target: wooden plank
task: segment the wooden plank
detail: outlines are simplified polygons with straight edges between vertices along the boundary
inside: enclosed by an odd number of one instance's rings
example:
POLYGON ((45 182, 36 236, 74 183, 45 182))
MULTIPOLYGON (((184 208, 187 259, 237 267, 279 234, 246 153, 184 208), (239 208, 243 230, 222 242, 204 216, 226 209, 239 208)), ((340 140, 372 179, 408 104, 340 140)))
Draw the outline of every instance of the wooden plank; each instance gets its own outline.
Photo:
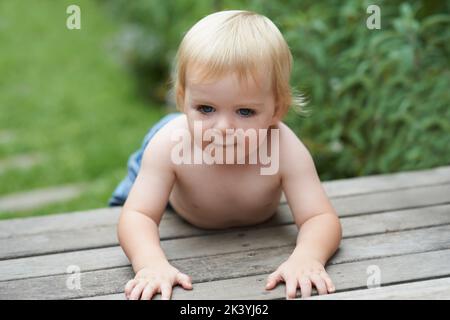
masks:
MULTIPOLYGON (((120 247, 114 247, 77 251, 0 261, 0 281, 60 274, 64 274, 68 265, 77 265, 84 271, 103 269, 130 265, 128 260, 120 247), (91 257, 102 257, 95 260, 91 257)), ((450 223, 450 204, 441 206, 411 209, 364 216, 345 217, 341 219, 344 238, 378 234, 388 232, 400 231, 441 225, 450 223)), ((248 241, 248 236, 244 235, 238 249, 252 249, 244 246, 248 241)), ((257 229, 236 229, 234 233, 253 233, 257 229)), ((170 252, 168 256, 172 259, 179 259, 183 257, 176 252, 170 252)), ((182 246, 183 239, 173 240, 173 247, 182 246)), ((292 226, 290 233, 293 240, 296 228, 292 226)), ((200 241, 208 242, 208 238, 203 237, 200 241)), ((276 229, 273 233, 278 234, 283 231, 276 229)), ((192 251, 188 248, 183 247, 187 252, 192 251)), ((161 241, 165 247, 166 240, 161 241)), ((200 250, 198 253, 204 254, 200 250)))
MULTIPOLYGON (((193 291, 187 291, 175 286, 172 298, 177 300, 186 299, 200 300, 219 299, 281 299, 285 298, 285 288, 284 284, 279 285, 273 290, 269 291, 263 290, 268 274, 264 274, 207 282, 195 283, 193 291)), ((385 286, 401 282, 422 280, 427 278, 421 278, 416 272, 424 265, 423 260, 428 268, 429 274, 438 277, 448 276, 450 267, 442 261, 438 255, 443 254, 444 261, 448 261, 449 257, 449 251, 431 252, 379 259, 370 262, 378 266, 383 270, 382 275, 382 285, 385 286), (442 270, 437 269, 441 266, 445 268, 442 270), (397 270, 405 270, 398 274, 397 270), (436 271, 435 275, 432 271, 436 271)), ((368 262, 354 262, 344 264, 334 265, 329 267, 328 271, 332 277, 338 293, 332 295, 345 294, 348 290, 354 290, 358 288, 367 288, 367 271, 368 262), (343 290, 343 294, 338 292, 343 290)), ((123 292, 120 293, 87 297, 80 299, 95 300, 125 300, 123 292)), ((317 296, 316 290, 312 290, 314 295, 309 299, 325 298, 331 295, 317 296)), ((299 298, 301 295, 297 292, 299 298)), ((156 299, 160 298, 159 294, 156 299)))
POLYGON ((372 193, 383 191, 392 191, 404 188, 408 188, 435 185, 438 184, 447 184, 450 180, 450 166, 444 166, 432 169, 413 171, 409 171, 389 174, 375 175, 328 181, 323 183, 327 194, 336 197, 346 196, 359 194, 372 193))
POLYGON ((381 299, 388 300, 410 300, 414 299, 435 300, 450 300, 450 277, 408 283, 388 286, 383 286, 376 288, 357 290, 327 295, 315 296, 307 299, 309 300, 377 300, 381 299))
MULTIPOLYGON (((427 170, 397 173, 393 174, 379 175, 360 177, 348 179, 329 181, 322 183, 330 198, 335 198, 345 196, 359 195, 369 193, 388 191, 422 186, 448 184, 450 181, 450 166, 446 166, 427 170)), ((0 238, 4 238, 19 235, 42 233, 57 231, 70 231, 87 227, 111 225, 115 225, 118 219, 120 212, 120 208, 116 207, 91 210, 40 217, 34 217, 17 219, 13 219, 0 221, 0 238)))
POLYGON ((17 236, 51 232, 56 231, 64 232, 79 229, 83 229, 87 227, 92 227, 113 225, 117 223, 120 213, 121 207, 115 207, 113 208, 106 208, 52 215, 33 217, 4 220, 0 221, 0 238, 5 238, 17 236))
MULTIPOLYGON (((445 250, 382 258, 365 261, 359 261, 328 266, 327 270, 332 278, 338 291, 366 288, 367 279, 367 269, 369 265, 376 265, 381 269, 382 285, 388 285, 401 282, 422 280, 431 277, 445 277, 450 275, 450 250, 445 250)), ((116 294, 112 298, 123 298, 123 287, 132 274, 130 268, 119 268, 88 272, 81 275, 81 290, 69 290, 66 285, 68 275, 63 275, 14 281, 0 282, 0 299, 67 299, 111 295, 116 294)), ((209 276, 205 271, 214 271, 216 264, 209 266, 205 263, 198 263, 197 268, 204 272, 193 275, 194 290, 186 291, 178 287, 174 288, 173 299, 197 299, 201 300, 216 299, 276 299, 285 297, 284 284, 279 285, 272 291, 264 291, 265 282, 273 267, 273 263, 281 260, 276 256, 268 256, 270 268, 265 267, 264 261, 259 269, 254 269, 250 261, 238 263, 238 268, 245 266, 247 271, 245 276, 241 276, 236 272, 224 279, 215 279, 209 276)), ((246 260, 251 260, 252 256, 248 256, 246 260)))
MULTIPOLYGON (((249 236, 250 250, 242 252, 241 246, 246 240, 241 237, 224 239, 208 237, 207 242, 202 241, 200 246, 193 242, 194 238, 180 240, 169 240, 165 242, 164 249, 169 259, 173 265, 191 276, 194 282, 203 282, 261 274, 271 273, 282 261, 288 258, 295 245, 295 239, 289 239, 289 243, 282 246, 282 240, 277 247, 269 247, 275 244, 271 238, 277 237, 278 232, 274 232, 266 237, 260 239, 249 236), (175 246, 173 241, 179 241, 175 246)), ((449 233, 450 226, 445 226, 400 232, 389 233, 382 237, 378 236, 372 236, 344 239, 338 252, 331 260, 327 269, 334 265, 352 262, 364 262, 366 266, 374 264, 373 260, 389 257, 416 253, 450 249, 449 233)), ((82 293, 67 289, 61 279, 65 279, 69 276, 65 274, 0 282, 0 299, 25 297, 32 298, 72 298, 82 295, 86 296, 101 295, 117 292, 122 289, 126 282, 135 275, 129 266, 84 272, 83 266, 79 266, 82 271, 81 275, 82 283, 86 285, 82 293), (120 282, 121 288, 117 287, 120 282)), ((434 270, 434 265, 429 265, 430 261, 415 262, 420 265, 414 275, 419 278, 428 278, 436 274, 429 275, 430 269, 434 270)), ((441 263, 448 264, 446 271, 450 266, 450 252, 449 255, 440 255, 441 263)), ((91 255, 91 260, 101 260, 105 257, 91 255)), ((66 270, 68 265, 61 261, 62 268, 66 270)), ((281 229, 280 235, 277 240, 283 239, 283 233, 281 229)), ((290 228, 293 226, 285 226, 272 229, 290 228)), ((401 273, 406 271, 399 268, 396 273, 401 273)), ((337 274, 333 278, 341 276, 337 274)))
POLYGON ((430 207, 424 207, 394 211, 390 211, 374 214, 354 216, 340 218, 343 230, 343 235, 354 236, 359 236, 382 233, 405 230, 449 224, 450 222, 450 204, 447 204, 430 207))
MULTIPOLYGON (((11 237, 2 240, 0 244, 0 259, 25 257, 27 256, 101 247, 117 245, 116 232, 116 225, 104 226, 87 227, 80 229, 59 231, 11 237)), ((446 203, 450 202, 450 185, 443 185, 411 189, 406 189, 390 192, 339 198, 332 200, 333 204, 341 217, 365 214, 382 211, 402 209, 410 207, 418 207, 446 203)), ((231 230, 211 231, 196 228, 182 220, 175 214, 169 214, 164 216, 160 226, 160 233, 161 239, 167 239, 192 236, 205 235, 221 232, 227 232, 231 230)), ((287 205, 279 206, 279 214, 273 219, 265 224, 259 225, 259 227, 269 227, 275 225, 292 223, 292 216, 287 205)))
POLYGON ((351 215, 364 214, 385 211, 427 206, 450 203, 450 184, 440 185, 397 190, 370 194, 366 194, 346 197, 341 198, 337 198, 331 201, 337 212, 342 213, 346 216, 351 215))

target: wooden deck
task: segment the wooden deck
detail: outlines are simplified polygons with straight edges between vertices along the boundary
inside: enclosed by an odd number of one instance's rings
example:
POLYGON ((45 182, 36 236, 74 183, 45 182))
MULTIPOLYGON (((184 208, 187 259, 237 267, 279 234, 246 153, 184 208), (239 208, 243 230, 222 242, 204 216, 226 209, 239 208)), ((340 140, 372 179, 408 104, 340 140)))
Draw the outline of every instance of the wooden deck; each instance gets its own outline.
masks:
MULTIPOLYGON (((344 236, 339 250, 326 266, 336 286, 337 294, 311 297, 315 299, 394 299, 399 298, 450 299, 450 166, 428 170, 333 181, 324 183, 325 188, 341 218, 344 236), (368 289, 367 285, 372 268, 379 270, 381 288, 368 289)), ((115 208, 23 219, 0 221, 0 299, 124 299, 123 289, 125 284, 133 275, 129 262, 119 246, 116 235, 116 224, 121 209, 115 208), (76 275, 70 273, 71 267, 80 270, 80 288, 76 288, 76 275)), ((271 291, 264 291, 265 279, 293 251, 297 230, 287 205, 284 201, 279 208, 279 213, 269 222, 250 228, 238 228, 219 231, 207 231, 195 228, 181 220, 176 214, 169 212, 165 214, 160 227, 163 248, 172 264, 193 277, 194 290, 186 291, 176 286, 172 299, 281 299, 285 297, 284 284, 271 291)))

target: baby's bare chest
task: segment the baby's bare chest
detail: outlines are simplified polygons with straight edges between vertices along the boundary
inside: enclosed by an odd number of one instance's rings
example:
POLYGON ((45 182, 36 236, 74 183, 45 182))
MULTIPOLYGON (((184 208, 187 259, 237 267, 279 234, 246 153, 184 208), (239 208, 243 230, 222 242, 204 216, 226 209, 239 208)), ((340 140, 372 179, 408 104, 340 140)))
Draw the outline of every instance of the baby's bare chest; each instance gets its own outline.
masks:
POLYGON ((171 202, 175 208, 179 208, 180 213, 190 220, 197 220, 204 222, 210 218, 210 224, 233 224, 237 225, 256 222, 267 219, 277 208, 281 194, 281 185, 279 175, 261 175, 258 168, 250 166, 226 170, 230 168, 209 168, 205 169, 192 166, 177 171, 177 178, 171 196, 171 202))

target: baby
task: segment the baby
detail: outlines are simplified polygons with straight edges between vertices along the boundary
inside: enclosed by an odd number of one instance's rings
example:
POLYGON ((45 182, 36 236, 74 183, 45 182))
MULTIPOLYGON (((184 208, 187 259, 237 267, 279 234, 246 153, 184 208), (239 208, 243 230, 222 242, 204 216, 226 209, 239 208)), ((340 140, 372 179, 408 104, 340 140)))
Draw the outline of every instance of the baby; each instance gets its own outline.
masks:
POLYGON ((341 227, 338 217, 321 185, 311 155, 299 139, 281 120, 291 106, 302 101, 292 94, 289 84, 292 60, 289 48, 278 28, 266 17, 247 11, 222 11, 207 16, 195 24, 184 37, 177 53, 174 77, 174 91, 178 108, 182 112, 168 115, 152 128, 145 138, 141 149, 129 157, 129 176, 119 185, 110 201, 110 205, 123 205, 118 225, 119 242, 137 275, 124 286, 127 299, 150 299, 159 292, 162 299, 170 299, 173 286, 180 285, 185 289, 192 289, 191 279, 169 263, 160 245, 158 227, 167 205, 188 222, 200 228, 214 229, 253 225, 266 221, 276 213, 283 191, 291 210, 295 223, 300 230, 294 252, 267 279, 266 290, 271 290, 280 282, 286 282, 286 298, 294 298, 299 287, 302 297, 310 297, 313 285, 320 294, 334 292, 335 288, 324 266, 337 249, 341 239, 341 227))

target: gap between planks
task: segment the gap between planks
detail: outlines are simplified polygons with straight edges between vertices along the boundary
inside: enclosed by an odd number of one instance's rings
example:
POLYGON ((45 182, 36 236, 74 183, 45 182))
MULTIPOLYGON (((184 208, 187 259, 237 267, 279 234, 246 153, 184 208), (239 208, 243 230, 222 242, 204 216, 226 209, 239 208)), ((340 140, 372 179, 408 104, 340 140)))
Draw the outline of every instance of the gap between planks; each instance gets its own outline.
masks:
MULTIPOLYGON (((116 228, 114 223, 111 227, 102 228, 96 227, 78 229, 68 232, 68 230, 12 237, 8 237, 0 242, 0 258, 5 259, 57 252, 78 250, 117 245, 116 228)), ((341 202, 333 203, 340 217, 360 215, 363 211, 367 213, 375 211, 379 214, 384 211, 402 209, 406 207, 413 207, 429 205, 435 205, 448 202, 450 193, 450 184, 443 187, 431 187, 410 189, 403 191, 391 192, 380 197, 380 193, 368 200, 367 196, 362 199, 357 196, 350 198, 342 198, 341 202)), ((175 214, 166 214, 160 225, 160 231, 161 239, 177 238, 224 232, 228 232, 232 229, 218 231, 198 229, 184 221, 175 214)), ((255 229, 267 226, 293 223, 288 205, 278 207, 280 212, 265 224, 250 226, 255 229)))

